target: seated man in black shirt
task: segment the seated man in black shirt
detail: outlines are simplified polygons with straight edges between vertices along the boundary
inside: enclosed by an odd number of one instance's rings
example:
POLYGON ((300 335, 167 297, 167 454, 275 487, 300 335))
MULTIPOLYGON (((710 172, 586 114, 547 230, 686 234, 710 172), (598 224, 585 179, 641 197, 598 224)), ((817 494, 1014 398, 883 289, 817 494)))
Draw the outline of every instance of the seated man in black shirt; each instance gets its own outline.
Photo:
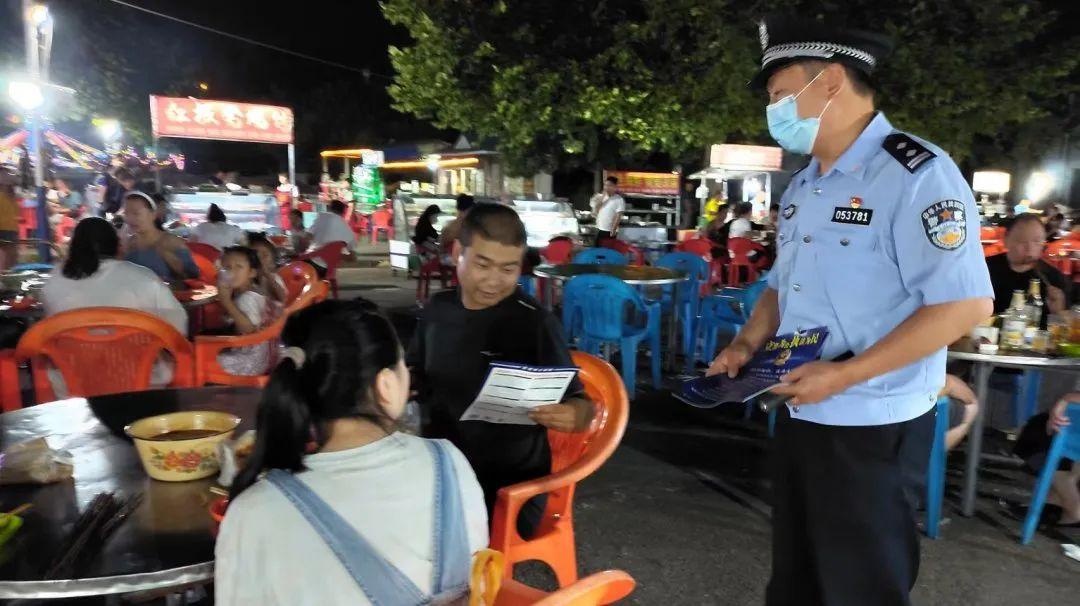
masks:
MULTIPOLYGON (((459 289, 435 294, 421 316, 408 358, 426 420, 425 436, 449 439, 463 452, 475 470, 491 513, 498 489, 550 474, 551 454, 547 438, 547 429, 570 432, 587 430, 594 413, 593 404, 585 398, 581 384, 574 380, 561 403, 537 408, 529 416, 537 425, 511 425, 458 420, 479 393, 491 362, 502 361, 541 366, 573 366, 561 326, 551 314, 517 289, 526 247, 526 230, 515 210, 502 205, 482 204, 473 207, 464 218, 452 253, 457 261, 459 289)), ((524 506, 518 521, 519 532, 526 537, 533 533, 543 512, 545 498, 536 498, 524 506)))
POLYGON ((1007 252, 986 258, 995 296, 993 313, 1000 314, 1010 307, 1013 291, 1020 290, 1027 294, 1031 279, 1039 279, 1044 302, 1044 317, 1040 319, 1040 326, 1045 328, 1047 313, 1061 313, 1067 309, 1068 304, 1066 295, 1067 285, 1065 275, 1041 259, 1046 245, 1046 230, 1038 215, 1025 213, 1016 217, 1008 227, 1004 241, 1007 252))

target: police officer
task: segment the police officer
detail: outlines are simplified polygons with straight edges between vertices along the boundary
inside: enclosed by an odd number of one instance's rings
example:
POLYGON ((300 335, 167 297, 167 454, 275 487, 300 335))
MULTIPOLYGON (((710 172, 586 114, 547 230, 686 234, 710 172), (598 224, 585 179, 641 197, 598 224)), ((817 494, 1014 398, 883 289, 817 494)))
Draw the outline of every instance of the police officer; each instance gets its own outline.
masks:
POLYGON ((773 566, 766 604, 906 605, 918 572, 919 550, 913 509, 906 498, 901 447, 929 443, 935 398, 945 379, 946 347, 991 313, 993 293, 978 238, 979 222, 974 196, 954 163, 939 147, 895 129, 875 107, 871 76, 892 45, 884 36, 830 27, 817 22, 770 19, 758 26, 763 54, 760 71, 750 84, 769 93, 766 115, 771 135, 788 151, 813 155, 807 167, 797 172, 782 198, 777 238, 778 260, 747 325, 713 363, 709 372, 734 374, 773 335, 824 326, 830 330, 821 360, 793 370, 776 392, 791 397, 779 416, 773 477, 773 566), (842 361, 830 361, 848 352, 855 355, 842 361))

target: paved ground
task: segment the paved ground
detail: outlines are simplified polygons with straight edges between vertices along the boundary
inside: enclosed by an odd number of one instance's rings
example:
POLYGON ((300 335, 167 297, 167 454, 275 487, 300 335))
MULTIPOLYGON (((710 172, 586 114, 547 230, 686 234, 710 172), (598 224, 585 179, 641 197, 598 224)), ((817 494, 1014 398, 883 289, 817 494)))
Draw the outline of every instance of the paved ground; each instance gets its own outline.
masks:
MULTIPOLYGON (((580 563, 583 573, 621 567, 637 579, 639 585, 630 604, 761 604, 769 569, 769 489, 764 468, 769 446, 762 419, 741 420, 741 414, 694 410, 678 403, 665 391, 641 390, 632 405, 630 425, 621 448, 603 468, 578 488, 575 513, 580 563)), ((1075 604, 1080 594, 1080 563, 1063 557, 1060 543, 1080 541, 1080 534, 1040 533, 1031 546, 1021 547, 1016 539, 1020 522, 1007 515, 1001 500, 1027 503, 1032 479, 1013 465, 983 465, 977 514, 969 519, 958 515, 962 455, 951 458, 942 539, 923 542, 923 566, 914 596, 915 604, 969 605, 1075 604)), ((342 270, 342 297, 362 295, 390 309, 404 338, 411 332, 415 282, 392 276, 388 268, 372 267, 342 270)), ((1042 394, 1047 401, 1067 387, 1069 379, 1051 376, 1042 394)), ((536 584, 551 582, 542 566, 527 566, 520 574, 536 584)), ((1005 425, 1004 403, 1008 394, 997 394, 992 419, 995 425, 1005 425)), ((988 438, 987 450, 1006 454, 1008 443, 996 432, 988 438)), ((363 251, 362 262, 367 265, 385 257, 384 248, 363 251)))

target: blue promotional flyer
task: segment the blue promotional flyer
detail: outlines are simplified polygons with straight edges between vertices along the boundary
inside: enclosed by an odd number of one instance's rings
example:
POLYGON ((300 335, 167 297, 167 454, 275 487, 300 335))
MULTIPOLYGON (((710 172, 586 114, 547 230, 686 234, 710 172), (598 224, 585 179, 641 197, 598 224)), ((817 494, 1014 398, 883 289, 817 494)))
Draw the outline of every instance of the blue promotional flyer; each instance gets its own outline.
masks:
POLYGON ((797 333, 779 335, 769 340, 751 359, 736 378, 732 379, 725 374, 697 378, 684 382, 676 397, 692 406, 702 408, 712 408, 724 403, 745 403, 768 391, 779 383, 784 375, 805 363, 819 359, 828 333, 827 327, 820 327, 797 333))

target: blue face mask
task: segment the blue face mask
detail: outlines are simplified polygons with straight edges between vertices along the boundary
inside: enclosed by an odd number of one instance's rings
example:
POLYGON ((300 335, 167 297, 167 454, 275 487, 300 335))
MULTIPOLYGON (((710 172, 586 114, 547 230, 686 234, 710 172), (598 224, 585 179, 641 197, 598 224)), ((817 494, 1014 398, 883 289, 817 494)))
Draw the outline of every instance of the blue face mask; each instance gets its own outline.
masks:
POLYGON ((769 131, 771 135, 781 147, 793 153, 810 154, 820 126, 820 119, 831 102, 831 98, 817 118, 799 118, 796 100, 824 71, 821 71, 802 89, 796 95, 789 95, 766 107, 766 113, 769 131))

